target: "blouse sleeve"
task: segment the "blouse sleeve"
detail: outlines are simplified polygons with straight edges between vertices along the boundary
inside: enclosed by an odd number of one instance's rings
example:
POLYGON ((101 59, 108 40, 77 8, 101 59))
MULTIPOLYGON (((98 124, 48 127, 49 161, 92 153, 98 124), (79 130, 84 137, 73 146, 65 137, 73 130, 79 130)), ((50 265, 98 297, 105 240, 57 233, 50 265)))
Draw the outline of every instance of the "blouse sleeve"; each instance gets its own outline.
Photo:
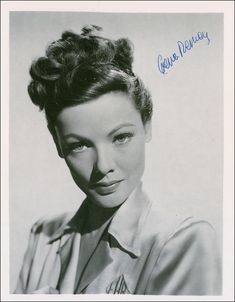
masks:
POLYGON ((16 288, 14 294, 22 294, 26 293, 26 290, 30 275, 31 266, 33 261, 34 255, 36 248, 39 235, 38 231, 37 233, 39 222, 36 222, 31 229, 29 237, 28 244, 26 251, 24 255, 23 263, 20 272, 16 288))
POLYGON ((146 294, 169 295, 221 295, 221 272, 219 252, 216 243, 214 230, 210 224, 204 221, 188 221, 181 226, 165 243, 155 264, 150 278, 148 284, 146 294))

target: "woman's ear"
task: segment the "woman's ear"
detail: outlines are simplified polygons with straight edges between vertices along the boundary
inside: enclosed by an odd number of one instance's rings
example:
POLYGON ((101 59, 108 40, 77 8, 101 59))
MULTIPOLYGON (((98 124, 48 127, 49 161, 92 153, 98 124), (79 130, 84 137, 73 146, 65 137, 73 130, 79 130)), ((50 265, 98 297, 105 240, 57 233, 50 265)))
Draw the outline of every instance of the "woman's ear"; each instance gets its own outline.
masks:
POLYGON ((64 158, 64 156, 62 152, 61 148, 59 144, 56 132, 54 126, 52 129, 52 127, 48 125, 48 129, 50 132, 53 138, 54 142, 55 143, 58 154, 61 158, 64 158))
POLYGON ((144 126, 145 130, 145 141, 148 142, 151 140, 152 136, 152 125, 151 121, 147 121, 144 126))

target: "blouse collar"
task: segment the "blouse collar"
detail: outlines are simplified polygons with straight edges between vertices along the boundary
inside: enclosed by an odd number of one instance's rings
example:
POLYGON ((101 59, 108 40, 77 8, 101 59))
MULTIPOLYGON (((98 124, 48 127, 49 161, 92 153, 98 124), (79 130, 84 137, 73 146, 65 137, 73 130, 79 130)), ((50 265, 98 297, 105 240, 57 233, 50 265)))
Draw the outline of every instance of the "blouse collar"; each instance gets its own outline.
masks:
MULTIPOLYGON (((151 207, 151 203, 146 195, 142 189, 142 183, 140 183, 134 190, 130 195, 126 201, 120 206, 114 215, 108 227, 107 232, 113 237, 114 237, 122 248, 136 257, 139 257, 140 253, 140 244, 139 246, 140 233, 144 223, 145 223, 147 215, 151 207)), ((87 199, 85 199, 76 213, 73 217, 67 220, 56 232, 50 239, 49 244, 59 239, 64 235, 70 233, 78 232, 82 232, 87 213, 88 213, 88 206, 87 199)))

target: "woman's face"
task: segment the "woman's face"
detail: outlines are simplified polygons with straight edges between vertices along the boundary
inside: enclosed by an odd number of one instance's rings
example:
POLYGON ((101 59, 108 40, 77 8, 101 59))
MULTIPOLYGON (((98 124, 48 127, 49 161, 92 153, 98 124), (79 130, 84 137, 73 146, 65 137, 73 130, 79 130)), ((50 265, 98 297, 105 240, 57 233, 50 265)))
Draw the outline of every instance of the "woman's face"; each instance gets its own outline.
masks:
POLYGON ((120 92, 110 92, 88 102, 63 109, 57 118, 55 128, 57 136, 57 145, 67 164, 74 180, 78 186, 96 205, 107 208, 116 207, 125 201, 133 190, 139 183, 144 170, 145 160, 145 143, 150 140, 151 136, 150 124, 143 125, 139 111, 135 107, 133 102, 127 94, 120 92))

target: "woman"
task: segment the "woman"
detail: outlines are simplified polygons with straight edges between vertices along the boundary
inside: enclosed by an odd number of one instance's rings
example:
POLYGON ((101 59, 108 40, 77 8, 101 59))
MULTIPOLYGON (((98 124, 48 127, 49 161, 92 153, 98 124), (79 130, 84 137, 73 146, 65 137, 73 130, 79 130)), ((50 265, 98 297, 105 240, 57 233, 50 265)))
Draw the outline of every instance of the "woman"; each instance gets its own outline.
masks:
POLYGON ((30 71, 32 80, 28 88, 29 94, 34 104, 45 110, 48 126, 57 148, 59 156, 64 159, 76 184, 87 196, 75 215, 66 213, 58 217, 40 219, 32 228, 28 247, 15 293, 74 294, 105 293, 109 294, 174 295, 211 295, 220 293, 220 270, 213 229, 207 222, 190 217, 182 217, 172 213, 166 212, 150 201, 143 191, 141 183, 145 161, 145 145, 151 138, 152 101, 149 93, 141 81, 132 71, 133 57, 131 43, 126 39, 112 40, 101 37, 95 33, 101 29, 96 26, 83 27, 81 35, 66 31, 60 40, 54 42, 47 48, 46 55, 33 62, 30 71))

